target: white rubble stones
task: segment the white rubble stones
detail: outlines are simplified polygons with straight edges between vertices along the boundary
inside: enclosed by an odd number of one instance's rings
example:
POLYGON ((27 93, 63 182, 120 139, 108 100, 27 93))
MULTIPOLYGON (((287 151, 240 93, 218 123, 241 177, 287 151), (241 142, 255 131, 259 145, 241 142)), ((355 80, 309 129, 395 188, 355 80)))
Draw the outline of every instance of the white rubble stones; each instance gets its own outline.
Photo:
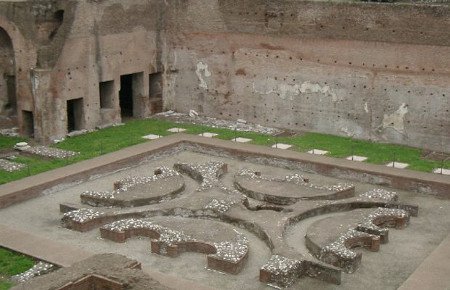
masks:
POLYGON ((177 176, 182 176, 178 172, 167 167, 163 166, 157 169, 158 174, 157 174, 150 176, 138 177, 134 176, 130 176, 125 178, 117 183, 118 185, 118 189, 116 189, 116 193, 124 192, 137 185, 150 183, 158 180, 163 179, 170 177, 177 176))
POLYGON ((283 256, 277 255, 272 255, 268 262, 261 267, 260 272, 267 272, 270 276, 269 281, 269 285, 273 287, 278 289, 288 287, 296 282, 301 272, 302 265, 302 261, 298 260, 290 259, 283 256))
POLYGON ((21 143, 17 143, 14 148, 19 151, 27 153, 44 157, 49 158, 62 159, 71 158, 76 156, 80 153, 78 152, 77 152, 66 150, 51 147, 43 146, 27 146, 21 145, 17 145, 21 143))
POLYGON ((243 122, 224 120, 209 117, 199 116, 194 113, 190 114, 177 113, 173 111, 169 111, 165 112, 159 113, 155 116, 161 116, 166 117, 177 122, 190 122, 194 124, 204 125, 209 126, 215 128, 224 128, 238 131, 255 132, 263 134, 272 135, 281 134, 282 130, 274 128, 269 127, 265 127, 257 124, 252 124, 248 122, 245 123, 243 122))
POLYGON ((22 273, 15 275, 11 277, 11 281, 18 283, 22 283, 27 281, 37 276, 40 276, 46 274, 55 270, 55 266, 52 264, 47 263, 40 261, 28 270, 22 273))
POLYGON ((433 173, 446 175, 450 175, 450 169, 439 168, 435 168, 434 170, 433 168, 433 173))
POLYGON ((147 134, 149 135, 142 136, 142 138, 150 140, 153 140, 161 138, 161 136, 160 135, 152 134, 147 134))
POLYGON ((152 222, 148 219, 139 219, 131 218, 117 221, 106 225, 101 228, 104 230, 115 232, 124 232, 129 230, 138 229, 146 229, 154 231, 160 234, 159 240, 167 245, 174 245, 181 242, 196 241, 195 239, 185 234, 181 231, 176 231, 156 224, 152 222))
POLYGON ((241 260, 248 253, 249 247, 249 243, 247 238, 242 234, 235 230, 237 234, 236 238, 232 241, 226 241, 213 244, 216 249, 216 253, 210 256, 217 258, 221 260, 227 261, 235 263, 241 260))
POLYGON ((8 172, 18 171, 26 167, 26 165, 21 163, 13 162, 8 160, 2 159, 0 159, 0 169, 1 169, 8 172))
POLYGON ((346 159, 352 161, 363 162, 367 160, 368 158, 364 156, 353 155, 351 156, 346 157, 346 159))
POLYGON ((202 132, 204 133, 199 134, 199 136, 210 138, 212 138, 218 135, 219 134, 207 132, 202 132))
POLYGON ((313 149, 309 151, 306 153, 317 155, 325 155, 330 152, 328 151, 317 149, 313 149))
POLYGON ((281 143, 277 143, 271 146, 273 148, 285 150, 291 148, 292 146, 292 145, 281 143))
POLYGON ((75 222, 79 223, 83 223, 87 221, 93 220, 95 219, 106 215, 106 213, 87 208, 83 208, 81 209, 80 209, 68 212, 63 214, 63 220, 68 219, 75 222))
POLYGON ((396 162, 391 162, 385 165, 388 167, 391 167, 399 169, 404 169, 408 167, 410 165, 406 163, 396 162))
POLYGON ((173 127, 175 128, 171 128, 166 131, 173 133, 178 133, 186 131, 187 130, 183 128, 173 127))
POLYGON ((193 178, 201 182, 201 184, 197 191, 203 191, 211 188, 220 185, 219 177, 223 174, 227 172, 227 164, 223 162, 210 161, 206 163, 200 164, 176 163, 174 166, 175 170, 185 173, 189 175, 193 178))
POLYGON ((288 182, 304 186, 311 188, 320 190, 333 191, 333 192, 338 191, 342 191, 347 190, 355 186, 349 183, 339 183, 335 185, 317 185, 312 183, 306 178, 298 174, 288 175, 283 178, 264 176, 262 176, 251 170, 245 168, 238 171, 237 176, 244 176, 248 177, 252 179, 280 182, 288 182))
POLYGON ((132 176, 127 177, 115 183, 117 188, 111 192, 105 191, 98 192, 96 191, 85 191, 79 196, 84 197, 91 197, 99 199, 115 199, 118 194, 126 192, 137 185, 148 184, 156 181, 174 176, 182 176, 178 172, 167 167, 164 166, 157 169, 158 173, 152 176, 146 176, 142 177, 132 176))
POLYGON ((272 255, 268 262, 267 263, 263 265, 261 269, 276 275, 280 275, 287 274, 295 270, 300 266, 301 262, 302 261, 290 259, 283 256, 277 255, 272 255))
POLYGON ((224 213, 228 211, 235 203, 236 205, 236 201, 229 201, 213 199, 213 200, 204 207, 204 209, 210 209, 214 211, 216 211, 220 213, 224 213))
POLYGON ((12 127, 14 128, 9 128, 0 130, 0 135, 11 137, 18 137, 19 135, 18 131, 18 127, 12 127))
POLYGON ((357 253, 347 248, 345 244, 347 240, 360 238, 365 237, 370 237, 374 239, 379 239, 378 235, 374 235, 351 229, 348 230, 348 231, 338 237, 337 240, 329 244, 322 248, 320 254, 319 259, 324 260, 328 260, 324 257, 326 256, 331 253, 331 254, 335 255, 340 258, 346 260, 354 259, 357 257, 357 253))
POLYGON ((236 137, 236 138, 231 139, 231 141, 241 143, 246 143, 251 141, 252 139, 240 137, 236 137))
MULTIPOLYGON (((120 220, 103 226, 102 229, 108 231, 122 233, 126 231, 138 229, 146 229, 157 232, 160 236, 157 240, 167 246, 171 246, 187 242, 201 242, 206 243, 190 236, 181 231, 173 230, 163 226, 161 226, 152 222, 148 219, 137 219, 131 218, 129 219, 120 220)), ((242 234, 236 231, 237 235, 232 241, 217 242, 212 244, 216 248, 216 253, 211 256, 225 261, 236 262, 240 261, 248 252, 249 244, 248 239, 242 234)))
POLYGON ((406 211, 401 209, 387 208, 378 208, 364 218, 362 222, 357 225, 357 230, 366 232, 368 231, 372 233, 377 232, 383 233, 387 233, 389 229, 381 228, 374 223, 375 220, 382 217, 390 217, 405 218, 409 218, 409 213, 406 211))
POLYGON ((398 194, 395 192, 388 191, 384 189, 373 189, 371 190, 360 194, 359 197, 366 198, 374 199, 378 199, 388 201, 397 201, 398 199, 398 194))

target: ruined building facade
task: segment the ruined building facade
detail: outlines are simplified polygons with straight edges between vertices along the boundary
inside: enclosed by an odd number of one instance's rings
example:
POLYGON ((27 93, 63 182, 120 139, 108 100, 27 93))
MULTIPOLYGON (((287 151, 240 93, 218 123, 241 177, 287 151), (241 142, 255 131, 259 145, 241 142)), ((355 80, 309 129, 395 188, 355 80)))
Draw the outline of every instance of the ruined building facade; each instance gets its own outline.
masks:
POLYGON ((243 119, 264 125, 385 141, 450 152, 450 6, 445 4, 356 3, 285 0, 281 1, 259 0, 50 0, 7 1, 0 0, 0 126, 5 127, 17 125, 22 133, 43 141, 60 138, 70 131, 117 123, 128 117, 146 117, 163 110, 189 111, 194 108, 199 114, 226 119, 243 119))

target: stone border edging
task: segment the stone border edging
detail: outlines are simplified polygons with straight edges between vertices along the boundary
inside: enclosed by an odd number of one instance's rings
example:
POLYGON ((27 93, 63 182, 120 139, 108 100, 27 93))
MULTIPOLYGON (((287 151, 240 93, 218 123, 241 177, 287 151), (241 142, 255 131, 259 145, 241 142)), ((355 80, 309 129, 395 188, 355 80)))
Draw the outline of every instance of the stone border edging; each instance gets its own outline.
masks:
POLYGON ((237 143, 219 139, 201 137, 182 133, 179 133, 155 140, 128 147, 120 150, 87 160, 4 184, 0 186, 0 209, 39 196, 42 191, 61 183, 68 183, 85 179, 92 175, 96 175, 112 171, 138 163, 148 158, 150 154, 160 153, 170 150, 181 150, 180 145, 186 145, 187 149, 219 155, 223 153, 229 156, 249 161, 257 161, 261 159, 273 160, 273 164, 287 165, 296 169, 323 175, 390 187, 403 190, 412 191, 434 195, 441 198, 450 199, 450 177, 436 174, 389 168, 384 166, 364 163, 358 163, 346 160, 324 156, 319 156, 293 151, 276 149, 258 145, 237 143))

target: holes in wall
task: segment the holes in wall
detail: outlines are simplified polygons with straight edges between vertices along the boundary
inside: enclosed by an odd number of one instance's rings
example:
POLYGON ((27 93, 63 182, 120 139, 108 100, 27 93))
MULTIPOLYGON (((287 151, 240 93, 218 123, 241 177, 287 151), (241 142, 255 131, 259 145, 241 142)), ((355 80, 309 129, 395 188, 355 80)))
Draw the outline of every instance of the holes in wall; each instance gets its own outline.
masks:
POLYGON ((23 110, 22 113, 22 131, 24 135, 33 138, 34 136, 34 121, 33 112, 31 111, 23 110))
POLYGON ((124 75, 120 75, 120 83, 119 100, 121 112, 121 117, 124 118, 133 117, 136 107, 134 104, 138 102, 137 97, 142 94, 143 84, 143 72, 139 73, 124 75))
POLYGON ((112 81, 101 82, 99 83, 99 87, 100 107, 102 109, 113 108, 114 101, 114 95, 115 97, 114 90, 114 81, 110 80, 112 81))
POLYGON ((71 131, 81 130, 83 126, 82 124, 83 114, 83 98, 79 98, 77 99, 72 99, 67 101, 67 132, 73 132, 71 131))

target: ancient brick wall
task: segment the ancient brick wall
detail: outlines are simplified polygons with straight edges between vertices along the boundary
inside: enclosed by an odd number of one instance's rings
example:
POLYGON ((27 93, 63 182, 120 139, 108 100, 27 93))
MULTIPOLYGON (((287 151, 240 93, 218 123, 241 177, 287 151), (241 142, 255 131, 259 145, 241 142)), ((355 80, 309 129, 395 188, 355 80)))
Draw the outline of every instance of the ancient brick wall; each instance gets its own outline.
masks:
POLYGON ((340 3, 291 1, 198 1, 174 1, 170 11, 170 19, 167 30, 170 49, 167 54, 167 84, 165 98, 166 105, 180 111, 194 109, 205 115, 231 119, 241 118, 266 125, 379 140, 449 151, 450 137, 448 131, 450 127, 449 101, 450 91, 450 31, 444 28, 450 24, 449 6, 432 6, 400 4, 340 3))
POLYGON ((43 141, 61 137, 71 130, 88 129, 120 121, 128 116, 145 117, 163 108, 184 112, 193 109, 205 115, 228 119, 240 118, 265 125, 392 142, 450 152, 450 85, 450 6, 446 4, 433 5, 415 4, 322 2, 318 1, 219 0, 49 1, 0 1, 0 25, 11 38, 14 48, 19 126, 27 132, 23 114, 32 113, 35 138, 43 141), (132 96, 125 111, 121 103, 120 90, 127 86, 132 96))

